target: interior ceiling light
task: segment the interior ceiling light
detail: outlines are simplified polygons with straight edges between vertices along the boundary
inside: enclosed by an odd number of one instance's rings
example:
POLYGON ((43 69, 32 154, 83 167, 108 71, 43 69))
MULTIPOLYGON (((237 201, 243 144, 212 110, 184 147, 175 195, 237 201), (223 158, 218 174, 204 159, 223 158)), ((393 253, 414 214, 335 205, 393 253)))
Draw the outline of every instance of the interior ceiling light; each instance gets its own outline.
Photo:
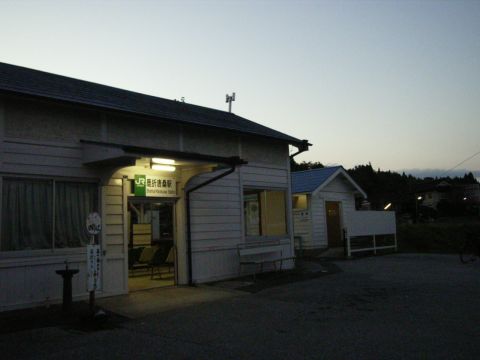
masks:
POLYGON ((152 163, 159 164, 169 165, 173 165, 175 164, 175 160, 171 159, 159 158, 152 158, 152 163))
POLYGON ((384 208, 384 210, 387 210, 391 207, 392 203, 388 203, 384 208))
POLYGON ((154 170, 162 171, 173 172, 176 170, 175 166, 167 165, 152 164, 151 168, 154 170))

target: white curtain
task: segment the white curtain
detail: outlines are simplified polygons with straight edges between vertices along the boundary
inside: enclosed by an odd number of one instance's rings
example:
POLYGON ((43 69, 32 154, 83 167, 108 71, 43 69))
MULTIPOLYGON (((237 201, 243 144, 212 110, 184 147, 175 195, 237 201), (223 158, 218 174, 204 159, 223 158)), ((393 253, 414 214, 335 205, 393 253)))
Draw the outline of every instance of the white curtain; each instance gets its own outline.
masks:
POLYGON ((96 210, 97 206, 97 184, 66 182, 55 182, 55 248, 76 247, 84 246, 89 243, 89 238, 86 229, 86 219, 89 213, 96 210))
POLYGON ((52 248, 53 192, 52 181, 24 179, 12 179, 4 178, 2 190, 2 227, 0 243, 0 247, 2 251, 38 249, 52 248))
POLYGON ((55 197, 53 191, 54 181, 14 178, 4 178, 2 190, 2 225, 0 243, 0 250, 5 251, 75 247, 85 246, 89 241, 86 231, 86 218, 90 212, 97 210, 97 185, 89 183, 61 182, 55 182, 55 197), (53 238, 53 221, 55 215, 55 240, 53 238), (55 214, 53 208, 54 197, 55 199, 55 214))

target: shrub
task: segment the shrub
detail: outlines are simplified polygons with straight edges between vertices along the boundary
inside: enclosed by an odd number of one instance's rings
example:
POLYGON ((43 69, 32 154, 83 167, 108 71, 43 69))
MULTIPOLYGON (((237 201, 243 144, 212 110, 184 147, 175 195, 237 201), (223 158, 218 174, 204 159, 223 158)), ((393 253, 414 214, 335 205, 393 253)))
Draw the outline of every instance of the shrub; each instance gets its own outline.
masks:
POLYGON ((407 251, 441 253, 457 253, 466 238, 474 234, 480 234, 480 223, 464 224, 444 224, 433 223, 429 224, 411 224, 399 225, 397 229, 397 234, 398 246, 400 251, 407 251))

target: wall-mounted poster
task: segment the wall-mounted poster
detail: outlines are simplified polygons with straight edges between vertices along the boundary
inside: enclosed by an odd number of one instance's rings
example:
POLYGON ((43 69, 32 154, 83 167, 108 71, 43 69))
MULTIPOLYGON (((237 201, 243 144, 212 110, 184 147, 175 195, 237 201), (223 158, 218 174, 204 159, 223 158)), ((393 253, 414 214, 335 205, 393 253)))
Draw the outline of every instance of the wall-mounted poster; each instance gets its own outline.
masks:
POLYGON ((245 218, 246 236, 256 236, 260 235, 260 205, 259 200, 257 194, 250 194, 244 196, 244 200, 245 204, 244 208, 245 210, 245 218))

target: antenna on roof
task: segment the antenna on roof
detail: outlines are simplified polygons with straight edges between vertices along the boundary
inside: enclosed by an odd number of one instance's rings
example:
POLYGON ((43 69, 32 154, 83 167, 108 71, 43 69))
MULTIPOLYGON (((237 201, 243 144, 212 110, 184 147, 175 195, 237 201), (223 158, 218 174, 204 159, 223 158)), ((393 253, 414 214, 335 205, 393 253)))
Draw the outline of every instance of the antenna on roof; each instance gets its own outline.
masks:
POLYGON ((226 95, 226 103, 229 103, 229 112, 231 112, 232 104, 233 101, 235 101, 235 92, 233 92, 231 96, 227 94, 226 95))

